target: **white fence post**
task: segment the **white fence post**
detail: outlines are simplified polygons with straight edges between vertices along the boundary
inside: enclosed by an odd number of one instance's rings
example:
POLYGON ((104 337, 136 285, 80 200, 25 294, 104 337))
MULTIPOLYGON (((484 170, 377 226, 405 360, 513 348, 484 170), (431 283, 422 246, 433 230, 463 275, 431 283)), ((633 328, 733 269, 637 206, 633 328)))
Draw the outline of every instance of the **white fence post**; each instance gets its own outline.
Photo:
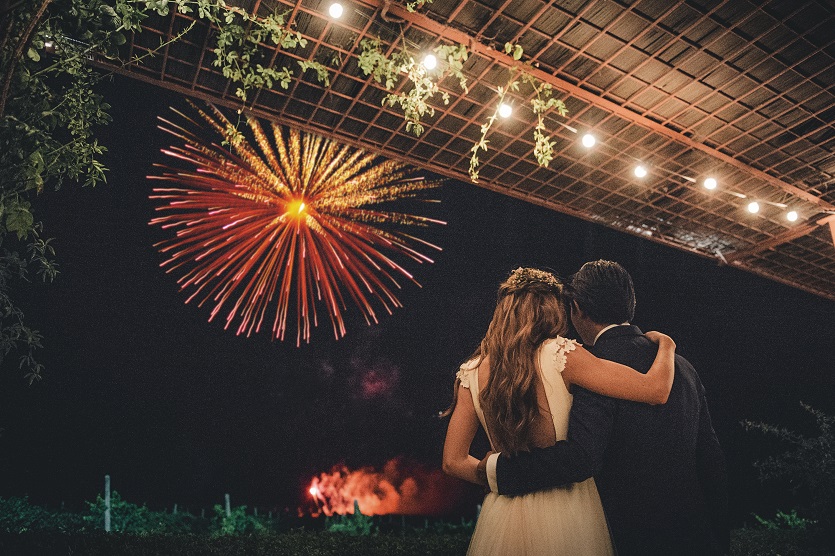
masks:
POLYGON ((105 504, 104 523, 104 527, 106 532, 111 532, 111 489, 110 474, 105 475, 105 504))
POLYGON ((226 515, 227 517, 231 517, 231 511, 230 496, 227 492, 225 495, 225 509, 226 515))

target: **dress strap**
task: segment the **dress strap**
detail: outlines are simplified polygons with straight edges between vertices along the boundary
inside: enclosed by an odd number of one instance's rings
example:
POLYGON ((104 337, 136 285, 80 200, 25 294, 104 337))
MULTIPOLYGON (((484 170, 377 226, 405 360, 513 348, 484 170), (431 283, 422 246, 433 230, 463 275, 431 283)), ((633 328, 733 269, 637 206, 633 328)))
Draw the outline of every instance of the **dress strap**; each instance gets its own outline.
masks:
POLYGON ((466 388, 470 391, 477 416, 487 436, 492 449, 495 449, 480 402, 479 397, 480 392, 479 390, 478 371, 479 365, 472 365, 473 360, 462 365, 456 376, 462 387, 466 388))
POLYGON ((556 338, 556 349, 554 355, 554 361, 557 372, 561 374, 564 370, 567 362, 567 354, 576 349, 577 343, 575 340, 562 337, 561 335, 556 338))

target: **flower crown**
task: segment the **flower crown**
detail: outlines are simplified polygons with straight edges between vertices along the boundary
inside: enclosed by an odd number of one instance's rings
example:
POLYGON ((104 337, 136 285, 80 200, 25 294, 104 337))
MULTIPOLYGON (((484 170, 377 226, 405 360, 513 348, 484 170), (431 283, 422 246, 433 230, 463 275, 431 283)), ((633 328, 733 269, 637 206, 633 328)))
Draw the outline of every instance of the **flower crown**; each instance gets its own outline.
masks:
POLYGON ((527 268, 519 267, 512 272, 506 283, 513 288, 518 288, 536 282, 543 283, 560 291, 563 285, 552 273, 534 268, 527 268))

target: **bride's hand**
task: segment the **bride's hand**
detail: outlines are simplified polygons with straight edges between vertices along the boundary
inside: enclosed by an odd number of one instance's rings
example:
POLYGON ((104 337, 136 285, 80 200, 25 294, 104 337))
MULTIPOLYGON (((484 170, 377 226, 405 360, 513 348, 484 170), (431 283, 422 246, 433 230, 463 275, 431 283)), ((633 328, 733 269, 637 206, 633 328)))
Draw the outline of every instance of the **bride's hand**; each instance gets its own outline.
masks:
POLYGON ((675 349, 676 345, 672 338, 667 335, 657 331, 650 331, 643 334, 651 341, 659 345, 663 342, 668 342, 675 349))

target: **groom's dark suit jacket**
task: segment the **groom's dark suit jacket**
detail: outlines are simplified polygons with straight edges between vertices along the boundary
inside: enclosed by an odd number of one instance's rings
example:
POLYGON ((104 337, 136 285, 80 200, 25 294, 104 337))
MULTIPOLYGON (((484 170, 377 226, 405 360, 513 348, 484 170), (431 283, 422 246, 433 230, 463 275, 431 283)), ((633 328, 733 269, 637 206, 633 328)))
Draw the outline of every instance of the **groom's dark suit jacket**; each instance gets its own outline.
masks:
MULTIPOLYGON (((677 354, 674 383, 667 404, 654 406, 604 397, 575 386, 567 440, 550 447, 499 458, 496 467, 499 494, 515 495, 580 481, 594 475, 615 545, 620 556, 678 555, 708 555, 726 553, 729 546, 726 467, 724 457, 713 429, 706 402, 704 388, 692 365, 677 354)), ((653 362, 658 348, 635 326, 617 326, 606 331, 591 350, 598 357, 622 363, 646 374, 653 362)))

